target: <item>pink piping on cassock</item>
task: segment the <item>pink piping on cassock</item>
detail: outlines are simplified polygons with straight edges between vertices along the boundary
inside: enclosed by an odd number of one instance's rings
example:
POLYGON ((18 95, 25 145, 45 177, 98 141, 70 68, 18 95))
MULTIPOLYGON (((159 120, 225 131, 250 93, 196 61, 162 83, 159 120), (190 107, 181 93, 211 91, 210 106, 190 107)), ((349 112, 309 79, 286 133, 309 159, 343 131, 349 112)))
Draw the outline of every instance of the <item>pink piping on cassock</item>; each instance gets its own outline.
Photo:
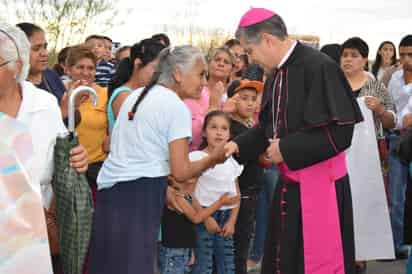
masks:
POLYGON ((283 119, 284 117, 285 129, 287 135, 288 131, 287 116, 288 100, 288 70, 287 68, 285 74, 286 74, 285 78, 286 77, 285 83, 286 93, 286 100, 285 111, 283 117, 284 115, 283 119))
POLYGON ((333 148, 336 153, 338 152, 337 147, 333 139, 329 128, 327 127, 325 127, 325 129, 327 132, 328 137, 329 141, 333 148))

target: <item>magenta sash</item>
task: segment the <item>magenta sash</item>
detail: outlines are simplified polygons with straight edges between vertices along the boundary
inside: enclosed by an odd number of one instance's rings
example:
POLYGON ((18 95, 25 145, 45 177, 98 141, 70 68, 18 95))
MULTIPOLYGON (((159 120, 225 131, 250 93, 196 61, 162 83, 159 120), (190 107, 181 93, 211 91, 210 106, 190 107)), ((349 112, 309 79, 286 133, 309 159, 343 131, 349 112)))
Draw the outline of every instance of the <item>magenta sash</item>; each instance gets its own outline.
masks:
POLYGON ((279 169, 283 176, 287 179, 300 184, 301 207, 303 236, 304 262, 305 274, 345 274, 344 261, 341 234, 339 214, 335 186, 335 181, 343 177, 347 174, 345 157, 345 153, 343 152, 330 159, 300 170, 294 171, 290 170, 284 162, 279 165, 279 169))

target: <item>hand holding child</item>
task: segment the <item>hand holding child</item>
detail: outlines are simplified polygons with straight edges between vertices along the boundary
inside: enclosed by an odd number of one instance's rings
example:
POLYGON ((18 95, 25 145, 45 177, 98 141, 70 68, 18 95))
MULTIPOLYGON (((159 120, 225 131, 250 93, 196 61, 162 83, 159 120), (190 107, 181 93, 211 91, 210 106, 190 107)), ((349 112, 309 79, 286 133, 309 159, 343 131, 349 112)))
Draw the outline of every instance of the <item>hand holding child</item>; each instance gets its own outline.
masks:
POLYGON ((230 220, 226 222, 226 223, 221 231, 221 236, 225 237, 229 237, 233 235, 235 231, 235 223, 230 220))
POLYGON ((230 196, 229 193, 225 193, 219 198, 220 202, 221 200, 222 206, 229 206, 234 205, 239 203, 240 199, 240 195, 230 196))
POLYGON ((167 188, 166 199, 167 207, 172 210, 175 210, 181 213, 184 211, 180 208, 176 199, 177 195, 181 195, 177 190, 172 187, 168 186, 167 188))
POLYGON ((214 218, 210 217, 205 220, 204 224, 208 233, 211 234, 221 233, 221 229, 214 218))
POLYGON ((221 144, 217 146, 216 146, 210 154, 210 156, 215 164, 219 164, 225 162, 227 158, 225 154, 226 154, 225 151, 224 146, 225 148, 225 144, 221 144))

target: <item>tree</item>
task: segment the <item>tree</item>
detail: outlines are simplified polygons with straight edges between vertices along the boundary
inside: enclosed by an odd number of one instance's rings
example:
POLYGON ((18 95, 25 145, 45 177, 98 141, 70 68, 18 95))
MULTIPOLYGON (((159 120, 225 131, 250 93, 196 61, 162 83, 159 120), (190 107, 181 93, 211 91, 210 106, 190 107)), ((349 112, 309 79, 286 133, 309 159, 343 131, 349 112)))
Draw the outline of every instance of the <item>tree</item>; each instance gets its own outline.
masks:
POLYGON ((193 45, 201 49, 203 53, 207 56, 211 53, 212 49, 223 46, 224 44, 231 36, 228 31, 222 28, 204 27, 199 26, 197 21, 200 14, 202 0, 184 0, 182 4, 183 8, 178 10, 173 16, 173 24, 162 25, 162 31, 168 34, 172 37, 174 42, 193 45))
POLYGON ((122 18, 126 16, 119 16, 119 11, 114 4, 117 2, 110 0, 22 0, 18 1, 0 0, 0 9, 8 11, 7 20, 10 21, 27 21, 32 22, 42 27, 48 35, 49 48, 51 55, 55 54, 57 49, 83 41, 86 33, 98 27, 98 33, 103 33, 109 29, 114 25, 122 24, 123 22, 115 19, 122 18))

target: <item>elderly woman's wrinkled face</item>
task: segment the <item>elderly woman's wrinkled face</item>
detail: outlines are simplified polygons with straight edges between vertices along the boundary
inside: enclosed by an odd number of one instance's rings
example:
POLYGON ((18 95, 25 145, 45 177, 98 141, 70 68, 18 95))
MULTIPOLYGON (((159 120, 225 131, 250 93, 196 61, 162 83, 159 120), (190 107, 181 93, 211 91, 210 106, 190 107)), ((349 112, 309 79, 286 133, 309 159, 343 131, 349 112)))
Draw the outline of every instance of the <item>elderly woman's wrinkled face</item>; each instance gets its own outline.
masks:
POLYGON ((93 60, 89 58, 83 58, 78 61, 72 66, 68 66, 67 69, 68 74, 71 78, 73 82, 80 80, 84 81, 87 85, 91 86, 94 82, 95 80, 96 66, 93 60))
POLYGON ((40 73, 46 70, 48 66, 48 54, 46 37, 44 32, 34 32, 30 38, 29 37, 30 44, 31 42, 30 61, 30 73, 33 74, 40 73))
POLYGON ((12 71, 9 66, 10 60, 7 60, 0 56, 0 94, 1 96, 1 92, 6 89, 6 85, 7 85, 12 81, 14 76, 12 71))
POLYGON ((207 83, 206 78, 206 65, 202 59, 198 59, 193 66, 191 70, 184 74, 181 74, 181 79, 180 84, 181 92, 180 97, 183 99, 199 99, 201 95, 202 90, 207 83))
MULTIPOLYGON (((20 66, 17 65, 20 63, 16 63, 17 59, 17 54, 13 57, 9 56, 5 56, 4 52, 0 49, 0 96, 3 91, 8 89, 12 86, 17 84, 16 81, 17 76, 20 72, 20 66)), ((0 34, 0 48, 15 48, 15 45, 13 44, 6 38, 0 34)))

